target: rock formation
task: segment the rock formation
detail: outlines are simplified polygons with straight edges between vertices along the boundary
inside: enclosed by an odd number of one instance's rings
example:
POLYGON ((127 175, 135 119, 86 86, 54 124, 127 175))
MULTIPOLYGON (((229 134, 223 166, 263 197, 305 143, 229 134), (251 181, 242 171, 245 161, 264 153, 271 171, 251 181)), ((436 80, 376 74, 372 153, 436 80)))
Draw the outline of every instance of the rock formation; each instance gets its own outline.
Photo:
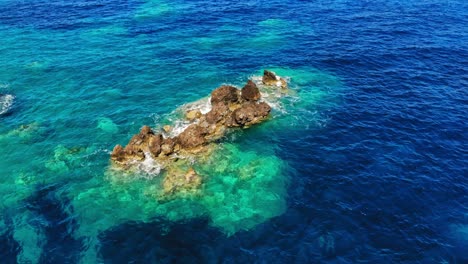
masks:
POLYGON ((242 98, 247 101, 257 101, 260 99, 261 95, 259 90, 255 83, 250 80, 248 80, 247 84, 242 88, 241 93, 242 98))
MULTIPOLYGON (((181 189, 190 190, 200 186, 202 177, 191 167, 188 172, 178 167, 179 159, 192 155, 197 155, 203 152, 207 152, 206 147, 223 137, 228 130, 236 127, 245 128, 263 121, 268 118, 271 108, 266 102, 261 101, 261 94, 259 89, 253 81, 249 80, 241 90, 226 84, 212 91, 210 100, 211 110, 204 114, 198 109, 190 109, 185 112, 185 117, 191 124, 179 134, 172 137, 164 137, 162 133, 157 133, 145 125, 138 134, 134 135, 125 147, 119 145, 115 146, 111 154, 111 159, 114 164, 125 169, 129 169, 136 164, 140 163, 147 159, 153 159, 167 171, 163 183, 164 193, 174 193, 181 189)), ((265 86, 279 87, 283 89, 287 87, 286 81, 269 71, 265 70, 262 82, 265 86)), ((163 131, 167 133, 171 130, 171 126, 164 126, 163 131)))
POLYGON ((262 79, 262 83, 269 86, 276 86, 284 88, 287 88, 287 84, 286 80, 278 76, 274 73, 270 71, 266 70, 264 70, 264 74, 262 79))

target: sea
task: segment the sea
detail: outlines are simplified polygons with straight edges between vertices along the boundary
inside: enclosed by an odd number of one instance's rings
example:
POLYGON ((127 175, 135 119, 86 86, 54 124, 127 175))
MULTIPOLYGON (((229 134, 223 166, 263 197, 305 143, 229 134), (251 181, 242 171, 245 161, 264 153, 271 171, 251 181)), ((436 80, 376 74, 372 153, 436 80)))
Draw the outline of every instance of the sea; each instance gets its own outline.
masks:
POLYGON ((204 0, 0 0, 0 263, 382 263, 468 263, 468 2, 460 0, 287 0, 208 1, 204 0), (269 120, 246 129, 235 129, 217 142, 218 147, 205 162, 192 164, 203 179, 198 194, 163 198, 160 193, 163 171, 153 163, 134 173, 113 173, 109 155, 116 144, 125 145, 145 124, 157 130, 168 124, 180 130, 184 124, 179 112, 189 103, 206 101, 213 89, 225 84, 241 88, 248 79, 259 80, 265 68, 288 80, 288 93, 275 101, 269 120))

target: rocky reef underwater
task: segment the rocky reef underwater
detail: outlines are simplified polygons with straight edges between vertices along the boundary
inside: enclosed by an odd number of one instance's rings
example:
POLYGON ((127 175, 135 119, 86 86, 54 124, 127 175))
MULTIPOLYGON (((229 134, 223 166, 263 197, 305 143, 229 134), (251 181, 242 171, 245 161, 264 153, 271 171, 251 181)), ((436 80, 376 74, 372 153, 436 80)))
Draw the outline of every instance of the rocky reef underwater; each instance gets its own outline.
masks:
MULTIPOLYGON (((158 197, 162 199, 168 199, 177 195, 189 195, 199 193, 203 180, 203 175, 194 165, 207 163, 215 152, 219 151, 218 145, 222 142, 224 137, 235 129, 245 129, 269 119, 272 106, 284 95, 288 94, 288 85, 286 80, 273 72, 264 69, 263 78, 254 80, 248 80, 244 87, 240 89, 230 85, 223 85, 212 91, 209 97, 185 105, 180 109, 183 113, 182 120, 178 120, 172 124, 164 124, 158 131, 146 125, 141 128, 140 132, 132 137, 126 146, 116 145, 111 154, 111 163, 110 170, 115 177, 131 177, 142 173, 151 176, 159 175, 163 177, 161 190, 158 197)), ((255 175, 244 175, 244 177, 252 177, 255 175)))

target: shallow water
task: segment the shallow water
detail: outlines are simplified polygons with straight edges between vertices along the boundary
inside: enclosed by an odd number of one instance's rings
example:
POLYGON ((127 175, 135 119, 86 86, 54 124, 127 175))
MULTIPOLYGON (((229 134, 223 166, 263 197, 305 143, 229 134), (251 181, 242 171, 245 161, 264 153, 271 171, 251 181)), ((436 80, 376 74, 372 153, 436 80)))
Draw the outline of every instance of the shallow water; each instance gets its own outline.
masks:
POLYGON ((467 109, 468 7, 464 1, 425 1, 417 4, 391 0, 367 2, 343 1, 253 1, 247 2, 213 1, 17 1, 7 0, 0 3, 0 141, 2 148, 0 163, 0 259, 6 263, 97 263, 159 262, 248 263, 252 262, 289 263, 321 262, 340 263, 467 263, 468 198, 467 165, 467 109), (243 85, 248 78, 257 79, 266 67, 290 80, 290 93, 274 104, 271 120, 254 127, 229 134, 206 162, 194 165, 201 173, 204 183, 200 194, 166 201, 159 199, 161 178, 156 175, 133 175, 118 177, 109 172, 109 154, 115 144, 124 144, 145 124, 158 128, 177 119, 178 109, 209 95, 210 91, 222 84, 243 85))

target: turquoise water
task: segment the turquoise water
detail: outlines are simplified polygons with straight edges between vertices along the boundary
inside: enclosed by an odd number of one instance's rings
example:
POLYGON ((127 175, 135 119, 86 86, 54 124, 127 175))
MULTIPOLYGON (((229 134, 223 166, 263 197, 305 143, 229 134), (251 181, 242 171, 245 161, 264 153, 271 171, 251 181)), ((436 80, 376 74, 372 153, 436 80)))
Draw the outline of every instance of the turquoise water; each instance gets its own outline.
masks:
MULTIPOLYGON (((168 19, 159 16, 166 15, 174 19, 179 15, 168 6, 151 1, 138 7, 124 23, 110 21, 71 30, 39 29, 30 26, 22 27, 2 26, 0 30, 3 43, 1 50, 4 70, 0 75, 2 93, 15 95, 14 103, 8 115, 2 118, 0 140, 5 150, 0 165, 2 178, 1 193, 4 198, 1 205, 6 218, 14 222, 13 236, 23 248, 18 258, 25 261, 39 259, 45 232, 32 223, 38 218, 22 203, 40 189, 53 186, 56 196, 68 199, 78 228, 70 236, 89 241, 90 249, 84 253, 84 261, 95 261, 98 233, 128 221, 151 221, 155 216, 176 220, 208 216, 212 226, 218 227, 227 235, 250 229, 272 217, 282 214, 286 208, 288 164, 275 155, 272 132, 289 126, 320 125, 320 114, 311 112, 316 102, 323 103, 332 98, 337 100, 333 90, 341 87, 337 77, 313 68, 280 68, 259 64, 253 59, 250 67, 233 69, 228 63, 222 64, 202 59, 214 49, 220 52, 221 46, 243 28, 232 25, 204 37, 194 38, 187 33, 187 28, 167 32, 164 42, 157 36, 132 32, 136 27, 145 25, 145 19, 168 19), (261 75, 262 69, 267 67, 291 79, 291 88, 296 92, 284 101, 273 114, 277 118, 264 126, 231 135, 207 164, 201 164, 200 172, 204 179, 204 188, 198 197, 179 198, 167 202, 158 200, 158 191, 162 189, 160 177, 152 175, 143 178, 137 175, 122 177, 108 175, 109 154, 115 144, 124 144, 145 124, 160 128, 177 108, 206 96, 215 88, 225 83, 241 86, 249 78, 261 75), (248 137, 255 141, 255 145, 238 143, 236 137, 248 137), (288 115, 288 111, 300 111, 307 114, 302 117, 288 115), (135 23, 130 29, 126 23, 135 23)), ((286 21, 266 19, 255 26, 259 31, 266 27, 272 31, 255 33, 244 41, 250 44, 243 49, 232 50, 232 56, 238 56, 264 45, 272 39, 279 43, 287 40, 278 36, 286 21)))
POLYGON ((465 262, 467 214, 466 205, 466 119, 466 33, 466 4, 407 4, 396 1, 371 5, 351 3, 254 2, 106 1, 1 1, 0 6, 0 92, 4 108, 0 112, 0 196, 0 240, 6 245, 1 256, 14 263, 70 263, 171 261, 177 254, 186 262, 215 262, 223 258, 236 262, 286 261, 371 262, 465 262), (205 161, 193 165, 203 177, 203 186, 197 194, 167 200, 161 198, 161 175, 114 175, 109 170, 109 154, 116 144, 125 144, 145 124, 157 129, 177 119, 178 108, 207 96, 216 87, 227 83, 241 88, 247 79, 260 77, 263 69, 269 69, 290 80, 290 93, 273 106, 272 119, 257 126, 233 132, 221 141, 216 152, 205 161), (212 252, 195 258, 191 251, 212 252), (426 13, 439 19, 428 23, 426 13), (140 245, 148 254, 139 253, 136 245, 140 245))

